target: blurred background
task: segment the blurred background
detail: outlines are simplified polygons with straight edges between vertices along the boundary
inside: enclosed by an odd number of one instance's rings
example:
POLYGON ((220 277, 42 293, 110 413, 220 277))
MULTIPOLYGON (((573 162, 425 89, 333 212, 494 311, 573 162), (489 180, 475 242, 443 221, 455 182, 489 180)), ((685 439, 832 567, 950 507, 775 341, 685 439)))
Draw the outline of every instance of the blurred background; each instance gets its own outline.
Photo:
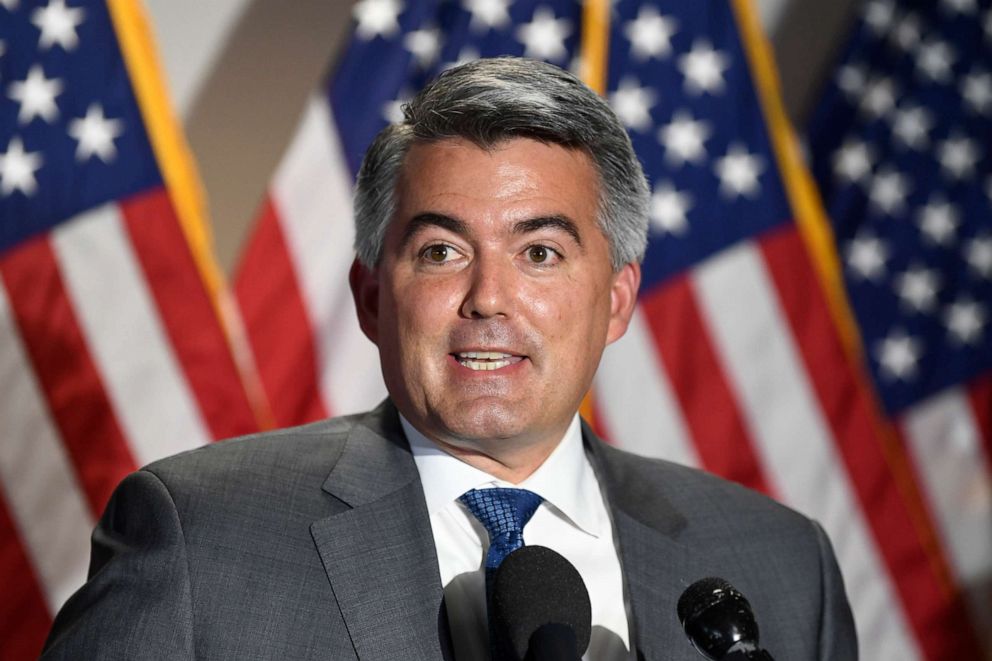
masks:
POLYGON ((365 148, 405 99, 443 68, 470 57, 514 53, 585 66, 626 127, 652 187, 649 239, 637 309, 625 337, 608 347, 582 411, 603 438, 633 452, 696 466, 768 494, 823 524, 833 542, 857 623, 863 660, 992 659, 992 161, 992 0, 457 0, 144 0, 168 86, 193 154, 188 160, 163 103, 136 0, 0 0, 0 388, 0 576, 10 598, 0 601, 0 658, 35 658, 59 606, 86 578, 89 534, 122 476, 163 456, 228 437, 368 409, 384 396, 376 351, 358 329, 346 277, 352 260, 351 185, 365 148), (206 191, 207 218, 201 212, 193 162, 206 191), (213 232, 219 269, 205 235, 213 232))
MULTIPOLYGON (((175 104, 182 117, 208 195, 218 256, 225 269, 232 270, 272 174, 294 131, 307 99, 346 43, 354 2, 350 0, 209 0, 145 0, 175 104)), ((785 104, 795 123, 803 126, 838 50, 842 47, 860 3, 853 0, 756 0, 755 4, 775 52, 785 104)))

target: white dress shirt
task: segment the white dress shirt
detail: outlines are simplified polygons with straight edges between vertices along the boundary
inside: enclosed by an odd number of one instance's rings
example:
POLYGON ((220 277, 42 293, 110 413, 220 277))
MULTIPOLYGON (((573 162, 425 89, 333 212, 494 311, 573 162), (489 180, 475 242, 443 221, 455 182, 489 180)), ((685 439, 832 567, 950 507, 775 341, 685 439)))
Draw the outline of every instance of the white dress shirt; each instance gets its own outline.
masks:
POLYGON ((471 661, 488 659, 489 650, 485 595, 484 560, 488 545, 488 532, 457 498, 472 488, 513 487, 531 490, 545 499, 522 531, 525 543, 546 546, 561 554, 576 567, 588 588, 592 609, 592 637, 583 660, 616 661, 631 659, 627 610, 622 575, 610 515, 597 479, 583 448, 579 418, 576 414, 560 444, 530 477, 516 485, 502 481, 446 453, 400 417, 420 475, 433 532, 456 660, 471 661))

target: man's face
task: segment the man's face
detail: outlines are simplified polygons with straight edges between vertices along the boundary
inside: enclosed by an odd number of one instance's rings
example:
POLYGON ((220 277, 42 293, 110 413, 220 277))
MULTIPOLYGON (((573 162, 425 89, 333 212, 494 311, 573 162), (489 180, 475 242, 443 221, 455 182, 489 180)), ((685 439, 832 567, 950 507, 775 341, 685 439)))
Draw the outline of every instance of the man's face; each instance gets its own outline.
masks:
POLYGON ((605 346, 625 333, 639 285, 639 266, 630 264, 616 274, 611 268, 608 242, 597 225, 599 181, 593 165, 585 153, 520 137, 487 152, 462 138, 414 145, 407 154, 398 183, 396 213, 388 229, 379 266, 371 271, 356 266, 351 278, 363 330, 378 346, 386 385, 399 410, 420 431, 436 441, 484 451, 495 442, 528 447, 558 443, 589 386, 605 346))

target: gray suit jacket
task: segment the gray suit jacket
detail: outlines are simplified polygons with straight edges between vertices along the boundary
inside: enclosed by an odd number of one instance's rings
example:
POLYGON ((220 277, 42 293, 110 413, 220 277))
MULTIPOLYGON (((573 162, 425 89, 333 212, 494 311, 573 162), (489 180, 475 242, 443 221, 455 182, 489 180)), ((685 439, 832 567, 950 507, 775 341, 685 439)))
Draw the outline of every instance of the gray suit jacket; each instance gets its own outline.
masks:
MULTIPOLYGON (((157 462, 123 480, 94 533, 89 582, 68 601, 56 619, 44 652, 45 659, 301 659, 424 660, 450 658, 438 565, 419 476, 393 406, 388 402, 369 413, 212 445, 157 462)), ((586 428, 583 434, 611 506, 631 608, 635 645, 646 661, 703 659, 690 646, 676 619, 676 603, 684 588, 699 578, 715 575, 728 579, 749 598, 761 628, 762 643, 779 661, 826 660, 849 661, 856 658, 855 632, 840 576, 827 537, 815 523, 755 493, 691 469, 627 454, 605 445, 586 428)))

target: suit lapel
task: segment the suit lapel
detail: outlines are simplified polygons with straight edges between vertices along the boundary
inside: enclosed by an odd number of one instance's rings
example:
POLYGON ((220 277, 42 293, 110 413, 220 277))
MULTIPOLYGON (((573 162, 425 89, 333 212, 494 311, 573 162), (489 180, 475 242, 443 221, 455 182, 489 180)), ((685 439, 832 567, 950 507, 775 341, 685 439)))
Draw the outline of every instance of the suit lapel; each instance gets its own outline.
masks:
POLYGON ((350 433, 341 455, 322 488, 351 508, 313 523, 310 530, 359 659, 406 658, 442 658, 442 590, 429 518, 416 467, 401 431, 395 409, 388 402, 366 416, 350 433))
POLYGON ((694 560, 695 555, 673 538, 648 527, 623 512, 617 512, 615 518, 621 554, 621 560, 634 619, 633 628, 635 647, 645 658, 654 661, 665 659, 695 659, 699 655, 690 645, 677 617, 677 603, 683 591, 694 581, 707 575, 694 560))
POLYGON ((694 553, 680 541, 680 535, 688 524, 687 520, 669 501, 658 484, 646 478, 644 472, 636 469, 638 463, 648 460, 620 453, 599 440, 591 430, 584 426, 584 435, 591 450, 593 462, 610 504, 617 536, 623 574, 634 620, 631 624, 635 647, 643 658, 653 661, 663 659, 693 659, 699 655, 691 647, 679 623, 676 610, 678 599, 688 585, 707 574, 694 553))

